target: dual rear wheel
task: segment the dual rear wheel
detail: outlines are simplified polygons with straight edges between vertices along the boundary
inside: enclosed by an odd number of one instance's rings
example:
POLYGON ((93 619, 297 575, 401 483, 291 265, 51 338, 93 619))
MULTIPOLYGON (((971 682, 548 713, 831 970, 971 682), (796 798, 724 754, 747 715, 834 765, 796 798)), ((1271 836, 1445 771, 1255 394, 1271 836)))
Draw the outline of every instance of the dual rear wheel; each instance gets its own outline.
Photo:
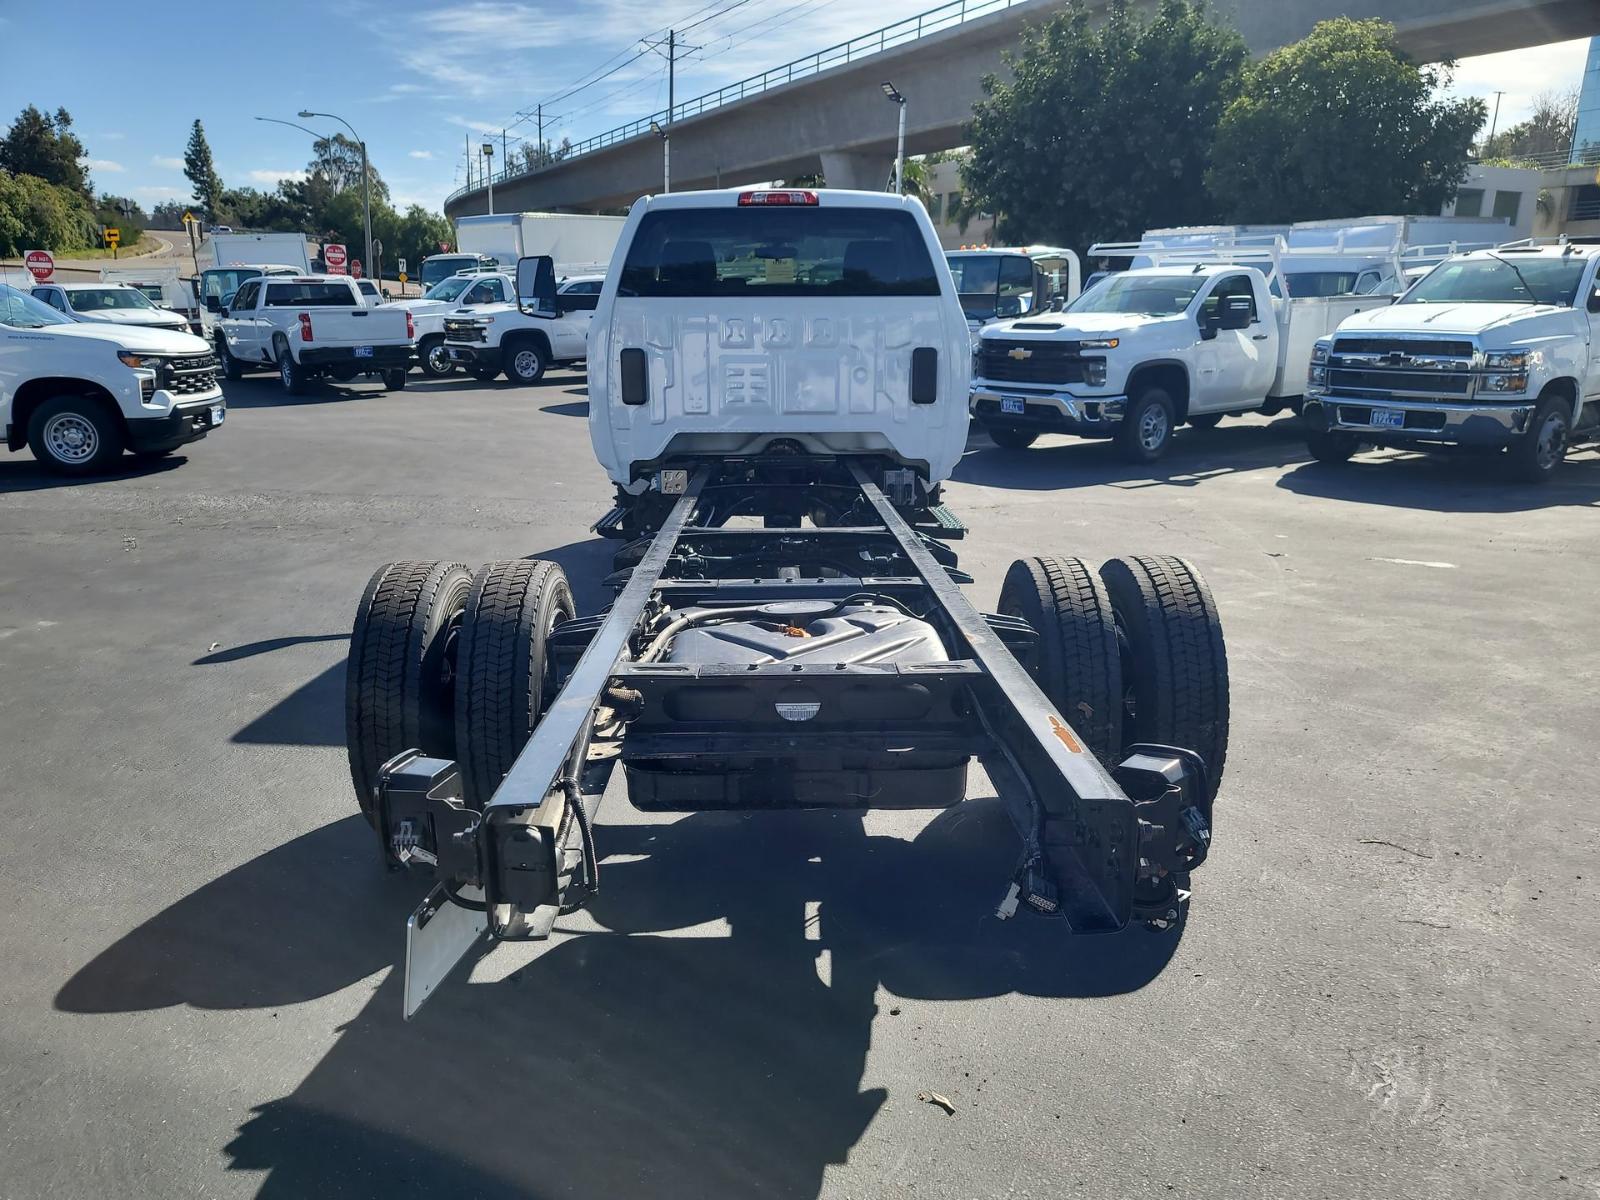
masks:
POLYGON ((536 559, 486 563, 474 573, 460 563, 402 562, 388 564, 375 572, 358 606, 347 663, 346 736, 352 780, 362 812, 373 821, 379 770, 393 756, 409 748, 460 762, 466 803, 480 809, 489 800, 556 693, 545 641, 551 629, 575 615, 571 590, 560 566, 536 559))
POLYGON ((1095 755, 1108 767, 1120 762, 1127 745, 1153 743, 1192 749, 1205 761, 1210 793, 1214 798, 1225 764, 1229 726, 1229 688, 1225 646, 1214 599, 1199 572, 1184 559, 1168 556, 1135 556, 1109 560, 1096 573, 1084 560, 1068 557, 1041 557, 1017 560, 1007 573, 1000 596, 999 612, 1027 620, 1040 635, 1034 672, 1041 689, 1095 755))

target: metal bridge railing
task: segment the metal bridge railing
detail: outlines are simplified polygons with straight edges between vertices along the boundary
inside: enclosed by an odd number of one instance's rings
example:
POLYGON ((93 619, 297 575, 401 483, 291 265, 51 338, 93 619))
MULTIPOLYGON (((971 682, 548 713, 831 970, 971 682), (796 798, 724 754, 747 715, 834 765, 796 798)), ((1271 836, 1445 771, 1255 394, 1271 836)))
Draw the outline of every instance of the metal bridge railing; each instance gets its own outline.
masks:
MULTIPOLYGON (((489 176, 495 184, 517 179, 649 132, 652 121, 665 126, 821 73, 832 68, 865 59, 978 18, 1028 2, 1024 0, 953 0, 940 6, 717 89, 675 104, 670 111, 662 110, 574 143, 561 159, 530 169, 508 170, 489 176)), ((484 189, 486 182, 478 179, 469 187, 458 188, 446 198, 446 205, 465 194, 484 189)))

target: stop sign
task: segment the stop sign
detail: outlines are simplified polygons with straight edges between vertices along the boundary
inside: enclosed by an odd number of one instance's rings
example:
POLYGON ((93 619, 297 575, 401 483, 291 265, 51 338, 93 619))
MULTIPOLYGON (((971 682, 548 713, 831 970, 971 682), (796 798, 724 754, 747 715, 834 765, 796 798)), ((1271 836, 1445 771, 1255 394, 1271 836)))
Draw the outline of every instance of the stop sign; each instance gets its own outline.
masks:
POLYGON ((347 254, 345 244, 326 244, 323 248, 323 258, 329 274, 346 274, 347 262, 347 254))
POLYGON ((363 271, 361 260, 357 259, 352 261, 350 270, 352 275, 358 279, 362 277, 363 271))
POLYGON ((52 255, 46 251, 38 250, 28 251, 25 257, 25 265, 37 282, 42 283, 50 279, 53 275, 54 263, 52 255))

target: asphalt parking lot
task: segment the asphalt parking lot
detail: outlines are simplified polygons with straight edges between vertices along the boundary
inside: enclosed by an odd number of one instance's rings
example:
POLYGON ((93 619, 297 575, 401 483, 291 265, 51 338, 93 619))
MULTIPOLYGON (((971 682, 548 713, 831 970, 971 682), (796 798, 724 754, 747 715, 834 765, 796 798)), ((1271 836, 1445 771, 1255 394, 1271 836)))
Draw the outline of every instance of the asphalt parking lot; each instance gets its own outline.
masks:
POLYGON ((1071 940, 1050 923, 992 920, 1015 854, 1008 824, 976 775, 969 803, 941 814, 643 817, 615 790, 602 813, 602 897, 539 953, 500 949, 403 1024, 396 967, 417 884, 385 873, 351 796, 342 732, 345 637, 366 577, 385 559, 553 557, 567 569, 584 612, 600 605, 612 547, 586 532, 610 500, 588 444, 581 376, 557 373, 535 389, 413 377, 403 393, 352 384, 291 401, 266 377, 230 386, 228 425, 172 461, 93 482, 60 483, 20 454, 0 459, 0 815, 0 1160, 3 1197, 205 1196, 868 1197, 1595 1197, 1599 1191, 1595 879, 1600 456, 1584 452, 1545 490, 1500 484, 1477 462, 1368 454, 1344 470, 1309 463, 1290 416, 1185 432, 1155 474, 1120 463, 1108 446, 1057 438, 1011 453, 976 435, 947 496, 973 532, 959 549, 985 607, 1019 554, 1167 552, 1191 556, 1215 589, 1231 651, 1234 729, 1212 852, 1183 934, 1071 940))

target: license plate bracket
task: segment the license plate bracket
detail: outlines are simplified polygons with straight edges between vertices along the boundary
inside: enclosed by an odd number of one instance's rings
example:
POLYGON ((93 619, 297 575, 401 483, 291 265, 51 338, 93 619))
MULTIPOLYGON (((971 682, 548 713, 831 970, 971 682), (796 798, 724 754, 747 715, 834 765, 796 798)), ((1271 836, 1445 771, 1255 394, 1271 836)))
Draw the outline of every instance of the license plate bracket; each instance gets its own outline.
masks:
POLYGON ((1373 427, 1394 428, 1404 428, 1405 420, 1405 411, 1401 410, 1375 407, 1371 410, 1370 423, 1373 427))
POLYGON ((1025 401, 1020 397, 1008 397, 1001 397, 1001 412, 1005 415, 1025 415, 1025 401))
MULTIPOLYGON (((467 909, 451 901, 443 886, 434 887, 407 921, 404 984, 404 1017, 409 1019, 466 954, 483 938, 488 928, 485 912, 467 909)), ((482 890, 465 886, 461 890, 462 898, 482 902, 482 890)))
POLYGON ((374 354, 373 346, 358 346, 354 348, 354 356, 358 358, 372 358, 374 354))
POLYGON ((224 423, 226 415, 226 408, 222 405, 214 405, 210 407, 210 424, 214 427, 218 427, 224 423))

